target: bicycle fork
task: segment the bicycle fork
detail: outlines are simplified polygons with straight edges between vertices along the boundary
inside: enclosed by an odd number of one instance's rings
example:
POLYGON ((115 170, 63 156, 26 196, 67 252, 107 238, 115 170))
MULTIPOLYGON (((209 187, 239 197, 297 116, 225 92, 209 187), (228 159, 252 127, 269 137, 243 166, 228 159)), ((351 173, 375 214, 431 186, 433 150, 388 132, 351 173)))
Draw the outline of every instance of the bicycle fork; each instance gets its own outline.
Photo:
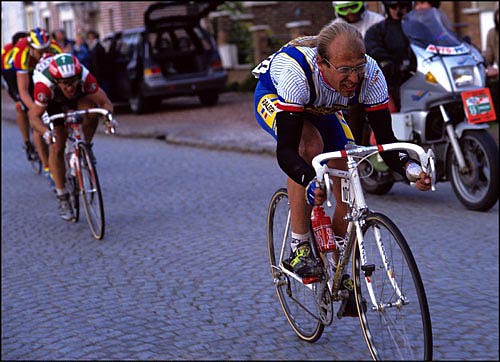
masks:
POLYGON ((398 301, 395 303, 381 301, 377 301, 372 283, 372 275, 376 268, 376 264, 368 264, 364 243, 364 239, 360 223, 355 221, 355 225, 357 236, 358 247, 361 265, 360 268, 362 270, 372 306, 372 311, 383 311, 385 308, 398 307, 408 303, 407 302, 400 289, 395 279, 394 272, 391 264, 388 259, 380 232, 380 229, 375 225, 373 229, 376 244, 382 260, 383 266, 390 281, 392 287, 395 293, 398 297, 398 301))

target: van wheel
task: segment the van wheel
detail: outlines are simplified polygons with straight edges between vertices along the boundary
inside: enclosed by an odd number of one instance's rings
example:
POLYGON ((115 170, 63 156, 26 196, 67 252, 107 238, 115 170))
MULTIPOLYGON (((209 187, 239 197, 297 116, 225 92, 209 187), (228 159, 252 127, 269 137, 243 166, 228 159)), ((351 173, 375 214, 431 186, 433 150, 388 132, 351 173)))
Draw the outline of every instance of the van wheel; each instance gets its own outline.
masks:
POLYGON ((138 92, 130 96, 129 101, 129 106, 132 112, 136 114, 140 114, 144 112, 146 108, 146 104, 147 102, 140 92, 138 92))
POLYGON ((213 106, 217 104, 219 95, 216 93, 202 93, 198 95, 200 101, 203 106, 213 106))

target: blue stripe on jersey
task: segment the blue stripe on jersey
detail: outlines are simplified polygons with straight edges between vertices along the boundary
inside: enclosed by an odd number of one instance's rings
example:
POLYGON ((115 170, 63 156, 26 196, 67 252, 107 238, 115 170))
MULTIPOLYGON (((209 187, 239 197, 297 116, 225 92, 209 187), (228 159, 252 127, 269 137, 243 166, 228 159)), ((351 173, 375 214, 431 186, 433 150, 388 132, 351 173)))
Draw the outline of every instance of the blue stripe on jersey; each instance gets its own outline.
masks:
POLYGON ((297 47, 289 46, 282 49, 282 53, 283 52, 291 56, 295 60, 296 60, 301 67, 305 74, 309 85, 309 92, 310 92, 308 105, 313 105, 316 99, 316 92, 315 85, 313 81, 313 72, 312 65, 308 61, 304 53, 302 53, 297 47))

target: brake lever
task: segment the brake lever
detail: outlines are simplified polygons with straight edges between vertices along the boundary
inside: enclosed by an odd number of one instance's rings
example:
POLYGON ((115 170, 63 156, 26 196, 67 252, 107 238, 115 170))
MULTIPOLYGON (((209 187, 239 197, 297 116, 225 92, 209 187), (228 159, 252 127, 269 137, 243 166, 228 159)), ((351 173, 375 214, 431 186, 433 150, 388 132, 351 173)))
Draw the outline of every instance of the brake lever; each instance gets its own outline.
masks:
POLYGON ((431 179, 431 191, 435 191, 436 190, 435 186, 436 180, 436 174, 435 163, 434 161, 435 157, 434 153, 432 149, 429 149, 426 155, 427 155, 428 164, 426 168, 426 171, 428 167, 430 169, 431 179))
POLYGON ((326 202, 328 207, 332 207, 332 203, 330 202, 331 188, 330 180, 328 172, 325 172, 323 176, 324 181, 326 188, 326 202))

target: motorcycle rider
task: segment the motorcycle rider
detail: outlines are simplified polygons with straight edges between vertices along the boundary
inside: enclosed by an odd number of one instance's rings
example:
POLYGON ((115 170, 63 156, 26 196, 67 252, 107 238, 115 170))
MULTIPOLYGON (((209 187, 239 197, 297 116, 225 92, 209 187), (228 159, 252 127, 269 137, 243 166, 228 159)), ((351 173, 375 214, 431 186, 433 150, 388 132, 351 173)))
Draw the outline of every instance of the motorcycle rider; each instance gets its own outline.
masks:
POLYGON ((400 110, 400 100, 399 89, 401 84, 408 79, 416 69, 416 60, 415 56, 411 50, 408 40, 402 29, 401 23, 403 16, 412 10, 412 1, 384 1, 383 4, 385 8, 386 16, 385 20, 372 26, 367 32, 365 38, 366 53, 377 61, 387 81, 389 93, 391 101, 389 106, 392 113, 400 110))
POLYGON ((367 10, 364 2, 360 1, 332 1, 332 3, 336 17, 331 23, 342 22, 346 22, 356 27, 364 37, 367 30, 373 25, 384 20, 383 16, 375 12, 367 10))

